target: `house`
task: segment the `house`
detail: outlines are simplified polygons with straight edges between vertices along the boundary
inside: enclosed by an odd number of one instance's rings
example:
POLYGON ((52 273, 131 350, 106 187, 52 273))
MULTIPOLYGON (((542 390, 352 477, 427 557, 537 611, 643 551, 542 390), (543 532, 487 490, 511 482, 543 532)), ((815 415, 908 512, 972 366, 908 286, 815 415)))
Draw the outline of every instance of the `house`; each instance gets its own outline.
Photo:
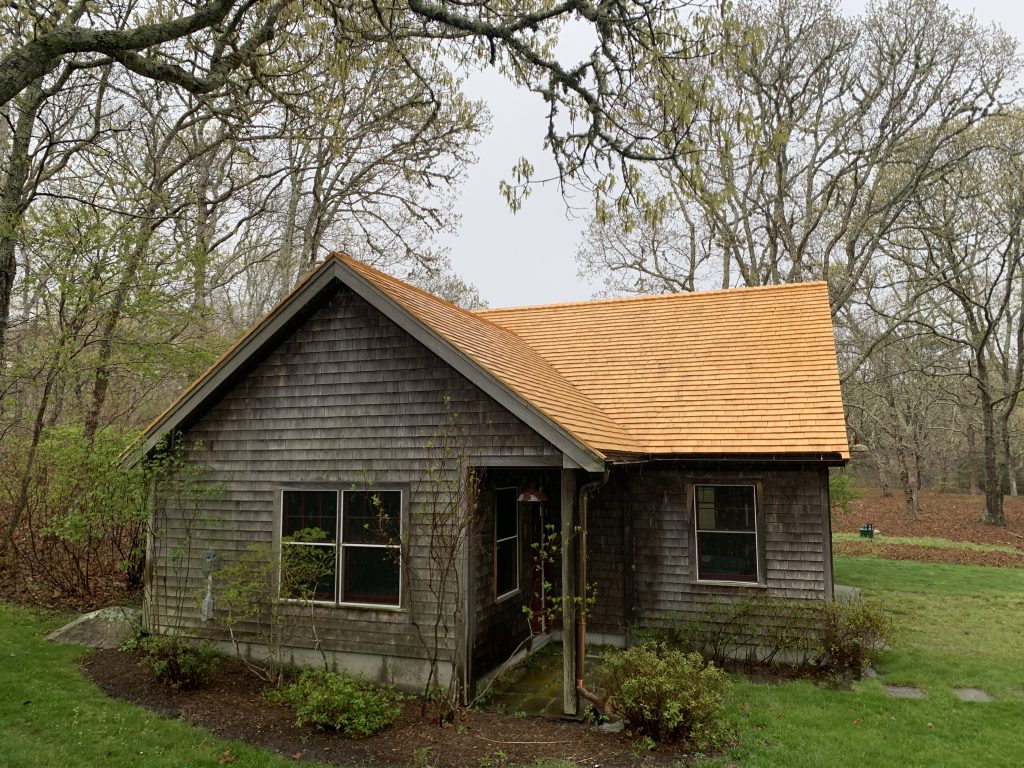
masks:
MULTIPOLYGON (((253 541, 271 544, 276 555, 295 543, 293 533, 312 527, 324 533, 313 545, 333 565, 330 577, 317 584, 315 614, 321 648, 332 662, 376 679, 414 688, 425 680, 427 651, 421 632, 442 612, 460 616, 441 641, 445 667, 469 687, 540 633, 562 634, 565 654, 565 710, 576 712, 575 680, 582 676, 581 639, 621 643, 630 625, 656 624, 666 616, 694 611, 709 600, 737 600, 751 592, 820 601, 832 599, 828 469, 849 459, 827 288, 824 282, 468 312, 340 254, 329 257, 152 423, 139 443, 149 455, 171 434, 223 489, 198 500, 188 519, 173 489, 156 489, 154 509, 169 557, 149 556, 145 620, 199 637, 220 637, 199 606, 212 559, 228 561, 253 541), (452 554, 458 576, 446 606, 434 599, 421 510, 437 500, 438 486, 424 480, 436 467, 437 434, 455 416, 462 460, 443 471, 473 474, 477 509, 469 542, 452 554), (559 556, 546 561, 534 555, 549 539, 558 541, 559 556), (542 614, 559 596, 565 614, 552 621, 542 614), (585 585, 597 591, 589 611, 578 610, 585 585), (390 534, 368 523, 384 509, 390 534)), ((289 650, 296 661, 314 659, 313 640, 300 635, 289 650)))

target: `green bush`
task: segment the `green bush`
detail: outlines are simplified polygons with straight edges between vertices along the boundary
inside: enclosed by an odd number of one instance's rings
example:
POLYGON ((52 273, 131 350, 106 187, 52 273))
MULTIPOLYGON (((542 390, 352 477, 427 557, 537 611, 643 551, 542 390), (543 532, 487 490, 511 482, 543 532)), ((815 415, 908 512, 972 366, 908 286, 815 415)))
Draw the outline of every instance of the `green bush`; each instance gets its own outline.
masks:
POLYGON ((665 628, 649 629, 637 635, 648 641, 660 641, 677 650, 699 653, 721 667, 736 662, 748 668, 770 672, 780 667, 788 667, 824 674, 859 674, 864 665, 871 662, 873 652, 882 647, 891 635, 891 622, 879 605, 861 601, 846 603, 784 598, 763 594, 732 600, 712 600, 693 616, 681 616, 668 621, 665 628))
POLYGON ((139 663, 151 670, 156 680, 176 690, 197 688, 207 681, 219 663, 219 655, 203 643, 197 646, 181 638, 152 635, 140 638, 129 646, 139 649, 143 656, 139 663))
POLYGON ((875 652, 883 647, 892 634, 892 622, 878 604, 862 601, 857 601, 850 603, 840 603, 836 602, 825 604, 823 611, 825 619, 825 636, 823 652, 820 665, 829 671, 851 673, 859 677, 863 668, 871 663, 875 652))
POLYGON ((853 480, 847 473, 829 473, 829 492, 830 508, 839 509, 845 513, 849 513, 851 503, 862 498, 863 492, 855 484, 853 480))
POLYGON ((650 643, 606 654, 598 671, 598 678, 608 694, 614 714, 621 715, 633 733, 659 741, 685 741, 700 750, 719 743, 724 734, 720 719, 723 700, 728 687, 725 673, 695 653, 685 653, 662 644, 650 643))
POLYGON ((375 686, 351 676, 320 670, 306 669, 301 675, 298 681, 286 688, 284 698, 295 708, 298 726, 309 724, 322 729, 336 730, 354 738, 372 735, 394 722, 401 711, 401 695, 392 688, 375 686))

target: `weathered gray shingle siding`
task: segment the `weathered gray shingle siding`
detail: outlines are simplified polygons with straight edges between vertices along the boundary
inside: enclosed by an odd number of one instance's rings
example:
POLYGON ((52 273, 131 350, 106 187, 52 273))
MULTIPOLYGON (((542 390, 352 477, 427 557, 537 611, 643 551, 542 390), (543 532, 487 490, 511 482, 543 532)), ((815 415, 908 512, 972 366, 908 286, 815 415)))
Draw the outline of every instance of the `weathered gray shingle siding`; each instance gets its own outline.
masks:
POLYGON ((597 600, 587 625, 596 632, 623 633, 632 620, 641 625, 655 626, 675 615, 691 613, 713 601, 741 600, 756 590, 733 586, 694 583, 690 560, 691 514, 686 501, 687 484, 694 481, 724 483, 755 480, 761 482, 761 536, 767 594, 787 598, 825 599, 831 588, 827 583, 827 468, 795 468, 784 465, 749 466, 735 469, 699 468, 680 463, 613 468, 608 482, 591 501, 589 517, 590 554, 587 579, 596 586, 597 600), (632 605, 626 605, 627 581, 624 571, 631 559, 634 576, 632 605), (626 517, 632 521, 632 531, 627 531, 626 517), (625 551, 631 539, 632 553, 625 551))
MULTIPOLYGON (((444 399, 457 416, 470 462, 515 455, 528 465, 536 457, 561 456, 557 450, 349 289, 343 287, 241 380, 186 431, 185 442, 202 441, 189 458, 211 470, 210 481, 223 483, 224 493, 204 498, 192 525, 190 565, 188 583, 176 584, 166 556, 154 561, 153 585, 159 592, 155 619, 166 625, 168 618, 158 606, 182 603, 181 628, 196 635, 210 633, 211 625, 199 622, 195 599, 205 585, 198 562, 205 550, 215 550, 223 563, 253 543, 272 543, 278 525, 281 488, 321 485, 344 489, 372 482, 376 487, 402 486, 409 492, 405 507, 406 515, 424 502, 430 490, 422 476, 428 441, 449 416, 444 399)), ((416 572, 403 575, 403 611, 327 607, 317 611, 320 633, 330 651, 421 657, 425 654, 412 621, 428 622, 436 611, 426 586, 426 555, 413 534, 412 564, 416 572)), ((166 514, 166 530, 159 547, 166 553, 187 543, 186 517, 166 493, 156 503, 166 514)))

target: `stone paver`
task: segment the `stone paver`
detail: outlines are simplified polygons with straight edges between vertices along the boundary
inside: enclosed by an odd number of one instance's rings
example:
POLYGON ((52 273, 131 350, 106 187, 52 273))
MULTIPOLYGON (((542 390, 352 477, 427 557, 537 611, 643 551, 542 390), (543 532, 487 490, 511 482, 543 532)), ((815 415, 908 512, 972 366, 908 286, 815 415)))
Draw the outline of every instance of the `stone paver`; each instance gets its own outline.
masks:
MULTIPOLYGON (((507 671, 495 683, 488 708, 509 714, 521 713, 531 715, 561 716, 563 704, 562 693, 562 648, 560 642, 549 642, 518 667, 507 671)), ((591 672, 601 657, 589 651, 586 657, 586 669, 591 672)))
POLYGON ((896 698, 921 699, 927 698, 926 692, 919 688, 911 686, 905 686, 885 685, 884 689, 887 695, 896 698))
POLYGON ((961 701, 970 702, 989 702, 994 700, 993 697, 984 690, 979 688, 953 688, 954 693, 961 701))

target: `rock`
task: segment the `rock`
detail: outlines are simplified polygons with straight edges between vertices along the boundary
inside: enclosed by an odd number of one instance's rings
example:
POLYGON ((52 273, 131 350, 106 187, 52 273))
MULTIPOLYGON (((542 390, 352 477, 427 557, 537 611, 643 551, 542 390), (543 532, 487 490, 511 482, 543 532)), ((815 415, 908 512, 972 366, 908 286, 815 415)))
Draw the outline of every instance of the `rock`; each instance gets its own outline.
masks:
POLYGON ((623 731, 624 727, 624 723, 621 721, 608 721, 598 725, 597 730, 604 733, 619 733, 623 731))
POLYGON ((51 632, 45 639, 56 643, 81 645, 96 648, 117 648, 125 641, 137 633, 141 623, 141 613, 137 608, 117 606, 98 610, 82 615, 70 623, 51 632))

